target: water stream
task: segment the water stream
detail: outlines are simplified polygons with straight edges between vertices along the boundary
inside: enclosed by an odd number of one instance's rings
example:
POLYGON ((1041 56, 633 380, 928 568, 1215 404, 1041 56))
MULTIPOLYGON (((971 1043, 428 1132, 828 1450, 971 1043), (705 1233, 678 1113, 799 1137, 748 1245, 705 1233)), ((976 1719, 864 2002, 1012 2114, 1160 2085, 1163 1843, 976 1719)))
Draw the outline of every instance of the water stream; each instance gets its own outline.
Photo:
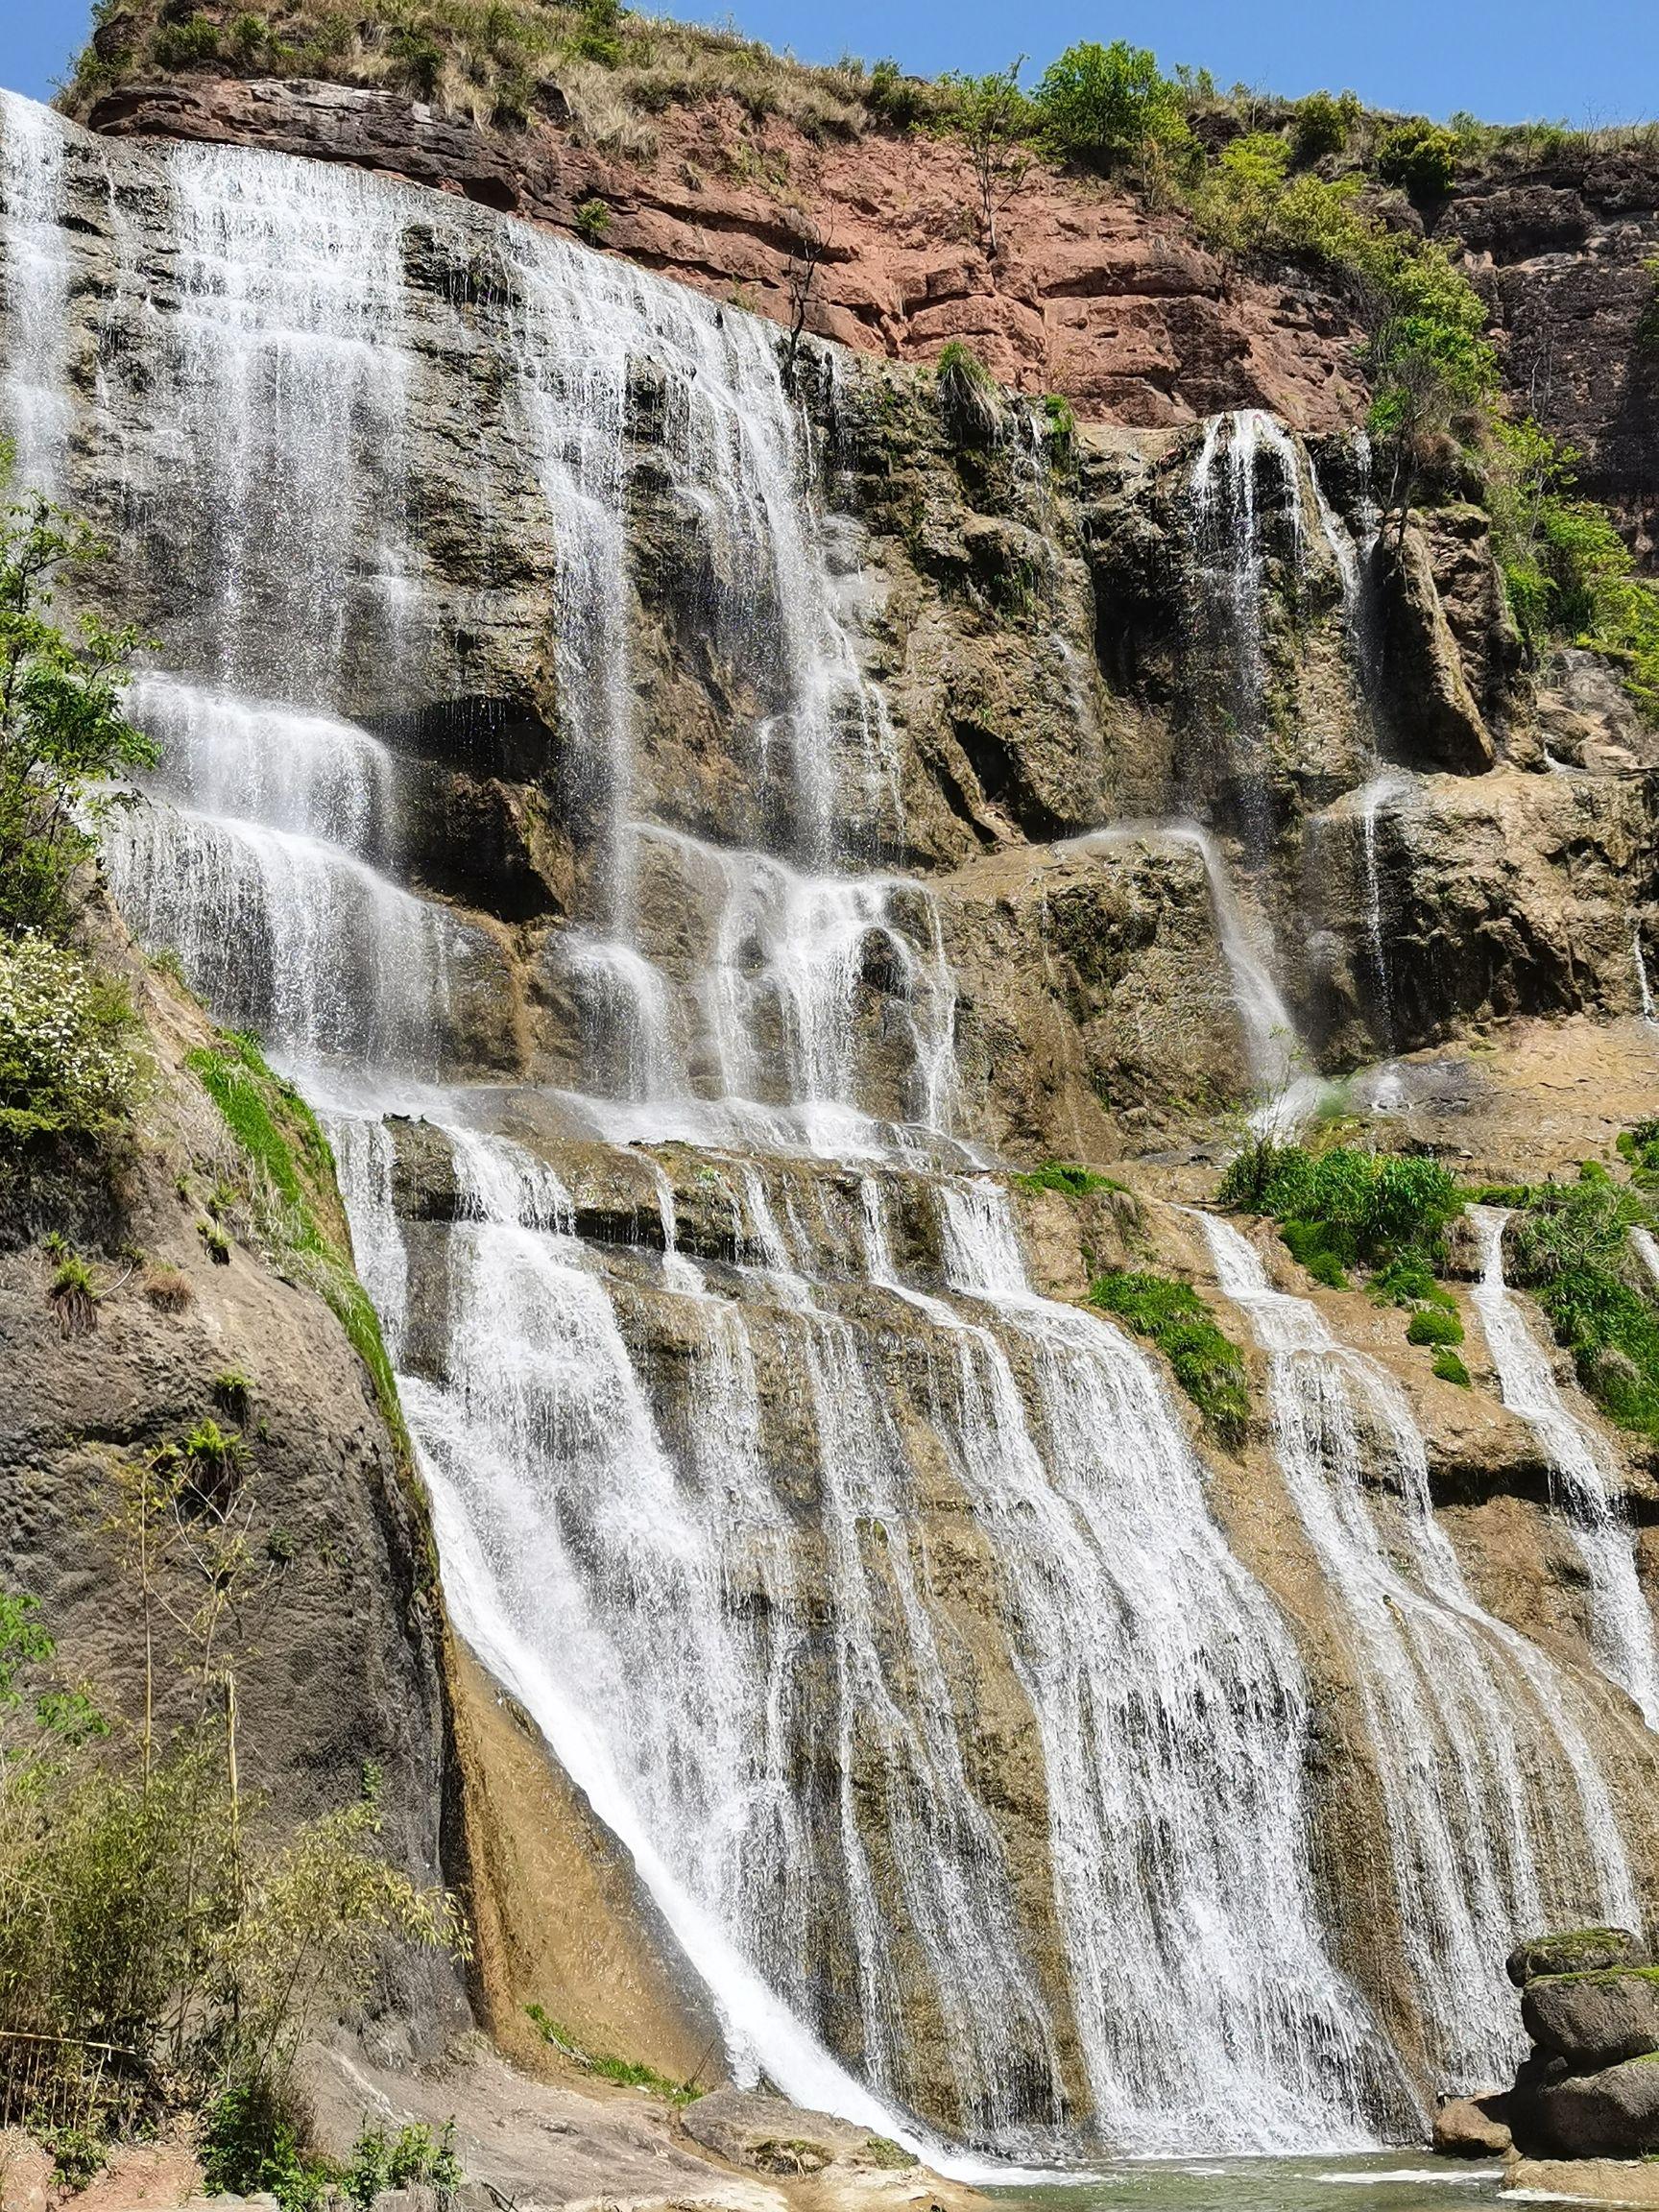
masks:
POLYGON ((1588 1578, 1592 1640, 1604 1672, 1634 1699, 1649 1728, 1659 1724, 1659 1653, 1653 1619, 1638 1579, 1632 1533, 1619 1503, 1617 1474, 1600 1435, 1569 1408, 1546 1353, 1504 1279, 1503 1236, 1508 1214, 1501 1209, 1478 1206, 1468 1209, 1479 1240, 1482 1276, 1473 1294, 1506 1404, 1530 1426, 1546 1456, 1573 1542, 1582 1557, 1588 1578))
POLYGON ((1431 1504, 1426 1448, 1401 1386, 1373 1359, 1338 1343, 1312 1303, 1273 1289, 1259 1253, 1233 1222, 1201 1217, 1223 1292, 1241 1308, 1271 1362, 1271 1407, 1278 1461, 1295 1509, 1346 1622, 1381 1784, 1405 1938, 1442 2078, 1464 2091, 1505 2079, 1526 2048, 1502 1960, 1529 1928, 1584 1919, 1628 1924, 1638 1901, 1610 1801, 1570 1693, 1542 1653, 1475 1603, 1431 1504), (1412 1757, 1390 1758, 1387 1745, 1413 1744, 1412 1757))

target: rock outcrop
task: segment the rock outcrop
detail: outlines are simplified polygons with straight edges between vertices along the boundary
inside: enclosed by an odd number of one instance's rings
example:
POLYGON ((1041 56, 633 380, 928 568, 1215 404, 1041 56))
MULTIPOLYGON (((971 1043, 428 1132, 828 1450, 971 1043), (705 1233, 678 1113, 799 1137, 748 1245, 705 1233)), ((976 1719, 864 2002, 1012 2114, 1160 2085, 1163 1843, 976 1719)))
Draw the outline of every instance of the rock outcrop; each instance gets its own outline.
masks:
POLYGON ((1510 1957, 1510 1979, 1521 1986, 1523 2021, 1533 2047, 1503 2104, 1517 2147, 1527 2155, 1582 2159, 1641 2157, 1659 2148, 1659 1969, 1647 1964, 1644 1946, 1624 1930, 1589 1929, 1523 1945, 1510 1957))
POLYGON ((94 103, 87 119, 102 133, 249 145, 397 174, 574 232, 577 205, 597 200, 608 211, 605 246, 641 266, 789 322, 789 263, 800 249, 805 204, 821 209, 830 243, 808 302, 808 326, 819 335, 905 360, 930 360, 951 337, 973 343, 1001 381, 1023 392, 1065 391, 1082 415, 1144 424, 1189 421, 1229 406, 1264 405, 1307 430, 1334 430, 1355 418, 1358 402, 1353 322, 1314 286, 1259 282, 1229 271, 1176 218, 1149 216, 1124 192, 1035 170, 1003 222, 1004 251, 994 263, 974 237, 974 184, 963 151, 929 135, 874 133, 852 142, 816 145, 784 122, 769 121, 746 168, 731 155, 750 134, 735 106, 720 99, 664 112, 654 124, 655 152, 631 159, 604 154, 548 121, 508 135, 379 90, 315 83, 253 82, 207 75, 123 86, 94 103))

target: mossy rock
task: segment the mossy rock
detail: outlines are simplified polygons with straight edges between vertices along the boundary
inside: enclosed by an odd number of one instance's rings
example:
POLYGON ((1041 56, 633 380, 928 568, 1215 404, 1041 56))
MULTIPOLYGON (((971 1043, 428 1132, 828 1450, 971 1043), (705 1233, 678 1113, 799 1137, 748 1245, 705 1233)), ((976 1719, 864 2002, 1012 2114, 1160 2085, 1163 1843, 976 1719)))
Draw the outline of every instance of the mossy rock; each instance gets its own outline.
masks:
POLYGON ((1620 1968, 1647 1966, 1650 1962, 1647 1947, 1633 1933, 1617 1927, 1596 1926, 1527 1939, 1511 1952, 1505 1965, 1511 1983, 1519 1988, 1539 1976, 1596 1973, 1620 1968))

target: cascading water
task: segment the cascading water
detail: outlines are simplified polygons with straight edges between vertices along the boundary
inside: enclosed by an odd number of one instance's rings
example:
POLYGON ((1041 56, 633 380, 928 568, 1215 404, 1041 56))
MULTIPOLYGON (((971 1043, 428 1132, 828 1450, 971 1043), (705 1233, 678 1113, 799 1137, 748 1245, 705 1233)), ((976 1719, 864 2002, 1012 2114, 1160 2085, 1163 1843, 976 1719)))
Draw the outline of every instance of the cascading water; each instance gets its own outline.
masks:
POLYGON ((12 337, 0 381, 0 433, 11 438, 15 453, 13 491, 57 493, 73 413, 67 396, 67 313, 72 263, 60 221, 63 135, 45 108, 0 90, 0 238, 12 337))
POLYGON ((1189 486, 1193 544, 1206 589, 1206 604, 1221 617, 1220 656, 1233 688, 1227 703, 1229 769, 1238 787, 1238 810, 1245 839, 1255 861, 1264 856, 1269 833, 1262 758, 1267 669, 1262 624, 1269 555, 1258 498, 1262 456, 1268 455, 1279 475, 1283 506, 1283 531, 1291 566, 1299 575, 1307 556, 1301 471, 1296 450, 1281 424, 1260 409, 1245 409, 1211 419, 1193 464, 1189 486))
POLYGON ((1367 947, 1371 965, 1374 1000, 1371 1018, 1372 1031, 1385 1053, 1392 1053, 1396 1043, 1392 982, 1385 937, 1382 871, 1379 862, 1378 819, 1385 810, 1410 798, 1415 788, 1411 778, 1398 771, 1381 770, 1354 793, 1352 802, 1359 816, 1367 947))
MULTIPOLYGON (((117 818, 108 859, 121 902, 145 937, 174 944, 221 1016, 252 1024, 329 1111, 360 1270, 381 1314, 429 1484, 452 1615, 622 1844, 724 2023, 733 2071, 922 2145, 906 2104, 1002 2152, 1104 2137, 1140 2149, 1335 2146, 1411 2123, 1411 2092, 1321 1935, 1307 1834, 1308 1693, 1284 1622, 1224 1544, 1155 1366, 1102 1321, 1032 1293, 1004 1200, 952 1140, 954 990, 934 901, 918 881, 857 872, 897 831, 896 765, 881 700, 863 680, 812 500, 813 454, 764 325, 622 265, 450 200, 340 169, 213 148, 144 152, 168 250, 148 252, 130 193, 110 201, 116 271, 85 445, 177 562, 166 666, 136 685, 132 706, 166 747, 144 807, 117 818), (508 1091, 468 1048, 461 1011, 507 974, 498 937, 412 886, 404 723, 500 647, 501 601, 546 626, 560 736, 589 820, 562 918, 525 936, 569 1081, 508 1091), (745 812, 712 829, 643 742, 640 516, 686 557, 745 812), (534 1151, 504 1139, 555 1103, 642 1199, 632 1241, 577 1237, 578 1201, 534 1151), (412 1105, 453 1167, 450 1212, 397 1213, 412 1105), (473 532, 495 562, 437 635, 433 544, 473 532), (499 445, 454 465, 455 423, 423 417, 441 375, 456 376, 499 445), (893 1214, 926 1215, 943 1265, 891 1254, 893 1214), (495 516, 541 523, 549 559, 492 539, 495 516), (1024 1789, 987 1767, 993 1710, 1024 1789)), ((6 104, 2 178, 41 177, 28 215, 6 184, 6 267, 58 267, 56 121, 6 104)), ((39 369, 53 465, 65 467, 67 281, 10 286, 6 361, 39 369)), ((1203 858, 1253 1057, 1277 1081, 1291 1025, 1201 832, 1182 830, 1203 858)), ((1285 442, 1264 417, 1234 426, 1228 496, 1254 516, 1256 453, 1285 442)), ((1286 485, 1299 558, 1303 497, 1292 449, 1286 485)))
POLYGON ((1403 2094, 1312 1930, 1299 1746, 1308 1716, 1295 1654, 1270 1604, 1227 1551, 1204 1501, 1200 1469, 1147 1358, 1098 1318, 1032 1294, 1001 1188, 977 1180, 944 1187, 945 1279, 977 1322, 942 1315, 957 1352, 957 1418, 941 1421, 965 1483, 1004 1561, 1013 1648, 1043 1736, 1057 1887, 1090 2084, 1111 2140, 1151 2150, 1178 2138, 1234 2145, 1351 2140, 1356 2111, 1386 2109, 1403 2094), (1030 1414, 1023 1409, 1002 1337, 1014 1341, 1030 1375, 1030 1414), (1233 1938, 1247 1923, 1252 1940, 1242 1953, 1233 1938))
POLYGON ((1438 2070, 1449 2084, 1467 2090, 1503 2078, 1526 2050, 1502 1960, 1534 1927, 1595 1920, 1636 1925, 1637 1898, 1610 1800, 1568 1692, 1542 1652, 1475 1604, 1431 1505, 1426 1448, 1399 1384, 1372 1360, 1336 1343, 1313 1304, 1272 1289, 1258 1251, 1232 1222, 1200 1216, 1223 1292, 1242 1309, 1270 1360, 1276 1455, 1293 1504, 1347 1628, 1386 1815, 1403 1930, 1438 2070), (1407 1743, 1413 1755, 1395 1759, 1387 1747, 1407 1743))
POLYGON ((1269 956, 1260 948, 1240 909, 1216 838, 1195 821, 1180 819, 1167 822, 1118 824, 1073 841, 1078 851, 1126 838, 1148 836, 1184 847, 1196 854, 1202 865, 1218 945, 1229 974, 1252 1089, 1258 1100, 1251 1121, 1262 1132, 1288 1135, 1311 1113, 1326 1086, 1308 1068, 1306 1051, 1292 1015, 1273 976, 1269 956))
POLYGON ((1592 1641, 1605 1673, 1633 1698, 1649 1727, 1659 1726, 1659 1653, 1653 1619, 1638 1579, 1632 1535, 1619 1503, 1617 1476, 1600 1438, 1571 1411, 1555 1381, 1550 1361, 1504 1280, 1503 1237, 1508 1214, 1501 1209, 1475 1206, 1468 1209, 1479 1241, 1482 1275, 1473 1294, 1506 1405, 1530 1426, 1545 1455, 1571 1534, 1588 1575, 1592 1641))

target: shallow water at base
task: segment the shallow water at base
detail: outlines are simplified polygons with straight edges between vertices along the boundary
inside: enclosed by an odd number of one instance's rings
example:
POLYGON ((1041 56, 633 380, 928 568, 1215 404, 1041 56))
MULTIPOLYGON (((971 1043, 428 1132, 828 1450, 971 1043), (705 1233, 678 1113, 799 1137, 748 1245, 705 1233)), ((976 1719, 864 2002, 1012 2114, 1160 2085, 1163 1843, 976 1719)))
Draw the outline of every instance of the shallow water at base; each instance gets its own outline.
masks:
POLYGON ((1102 2168, 1073 2185, 994 2189, 987 2194, 1011 2212, 1462 2212, 1463 2206, 1499 2200, 1503 2185, 1500 2165, 1437 2157, 1414 2146, 1354 2155, 1329 2154, 1291 2158, 1190 2156, 1175 2159, 1128 2160, 1102 2168))

